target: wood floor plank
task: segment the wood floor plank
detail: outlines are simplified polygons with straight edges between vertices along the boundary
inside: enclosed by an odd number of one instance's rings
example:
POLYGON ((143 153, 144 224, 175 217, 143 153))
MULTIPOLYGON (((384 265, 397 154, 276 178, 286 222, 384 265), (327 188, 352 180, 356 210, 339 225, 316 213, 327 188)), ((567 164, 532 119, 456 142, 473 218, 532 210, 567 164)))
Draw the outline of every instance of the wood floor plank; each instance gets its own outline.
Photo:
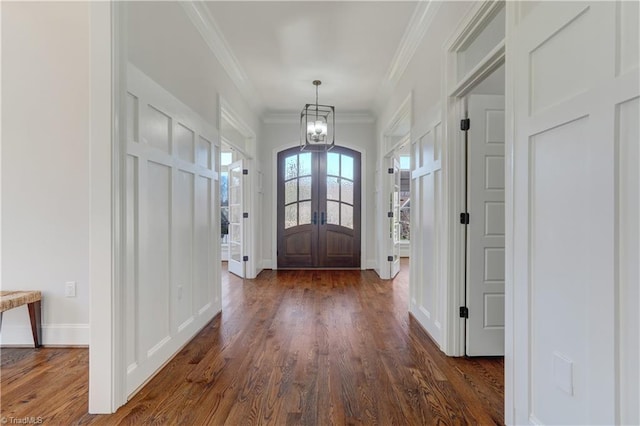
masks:
POLYGON ((2 349, 0 375, 0 416, 10 417, 41 416, 45 424, 83 425, 178 424, 207 425, 424 425, 503 424, 503 358, 448 358, 442 353, 416 321, 408 313, 408 263, 403 258, 401 272, 394 280, 384 281, 371 271, 263 271, 256 280, 243 280, 228 274, 223 275, 223 312, 214 319, 123 407, 112 415, 87 415, 88 350, 82 349, 2 349))

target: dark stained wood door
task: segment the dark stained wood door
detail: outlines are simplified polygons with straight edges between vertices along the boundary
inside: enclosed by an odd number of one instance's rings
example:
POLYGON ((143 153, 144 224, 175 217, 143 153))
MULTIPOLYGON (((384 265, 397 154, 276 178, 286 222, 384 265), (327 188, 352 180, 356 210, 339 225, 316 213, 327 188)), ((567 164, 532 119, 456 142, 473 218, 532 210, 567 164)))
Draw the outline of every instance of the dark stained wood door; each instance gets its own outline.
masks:
POLYGON ((278 268, 360 268, 361 176, 360 153, 343 147, 335 147, 329 152, 302 152, 296 147, 279 153, 278 158, 278 189, 277 193, 278 211, 277 225, 278 243, 278 268))

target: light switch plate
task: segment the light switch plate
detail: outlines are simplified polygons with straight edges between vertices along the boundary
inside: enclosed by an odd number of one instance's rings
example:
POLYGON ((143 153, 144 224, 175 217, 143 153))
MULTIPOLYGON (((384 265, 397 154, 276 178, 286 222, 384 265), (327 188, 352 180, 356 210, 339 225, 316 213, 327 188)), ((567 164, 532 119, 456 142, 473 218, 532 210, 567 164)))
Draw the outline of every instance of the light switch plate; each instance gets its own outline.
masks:
POLYGON ((65 297, 76 297, 76 282, 66 282, 65 285, 65 297))

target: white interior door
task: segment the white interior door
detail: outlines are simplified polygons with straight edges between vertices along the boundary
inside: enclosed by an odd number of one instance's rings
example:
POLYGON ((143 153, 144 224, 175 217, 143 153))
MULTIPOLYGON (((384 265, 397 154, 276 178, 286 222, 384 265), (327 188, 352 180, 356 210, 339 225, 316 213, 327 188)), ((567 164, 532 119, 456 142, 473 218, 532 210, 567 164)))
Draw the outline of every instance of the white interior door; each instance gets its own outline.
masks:
POLYGON ((389 212, 391 213, 389 220, 391 245, 392 249, 392 259, 390 262, 390 278, 394 278, 398 273, 400 269, 400 245, 401 237, 400 206, 401 208, 400 200, 401 182, 400 163, 398 157, 394 154, 393 160, 392 189, 390 195, 390 208, 389 212))
POLYGON ((243 161, 242 159, 229 165, 228 179, 229 203, 229 216, 228 271, 238 276, 244 278, 244 266, 243 227, 243 161))
POLYGON ((513 177, 513 211, 508 210, 508 241, 511 245, 513 273, 508 275, 511 305, 507 305, 508 324, 513 327, 506 345, 507 357, 506 394, 513 394, 513 417, 506 422, 516 424, 640 424, 638 391, 638 275, 626 273, 638 269, 637 244, 637 200, 639 72, 639 2, 606 2, 541 2, 524 5, 508 3, 512 29, 506 57, 512 56, 507 77, 512 93, 514 128, 511 150, 513 177))
POLYGON ((466 333, 466 354, 472 356, 504 355, 504 320, 505 234, 504 195, 505 182, 504 143, 505 139, 504 96, 492 95, 469 95, 468 100, 468 116, 470 120, 467 143, 468 156, 467 205, 470 218, 467 228, 467 246, 466 303, 468 310, 466 333))

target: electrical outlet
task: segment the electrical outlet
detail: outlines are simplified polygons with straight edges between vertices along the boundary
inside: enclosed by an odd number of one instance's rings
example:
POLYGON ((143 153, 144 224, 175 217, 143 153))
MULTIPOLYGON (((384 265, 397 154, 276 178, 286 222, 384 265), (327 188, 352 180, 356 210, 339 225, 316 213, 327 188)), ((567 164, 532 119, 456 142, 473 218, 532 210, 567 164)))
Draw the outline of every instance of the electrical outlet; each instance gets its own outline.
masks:
POLYGON ((182 289, 183 289, 182 285, 178 285, 178 290, 177 292, 178 300, 181 300, 182 298, 182 289))
POLYGON ((65 285, 65 297, 76 297, 76 282, 66 282, 65 285))

